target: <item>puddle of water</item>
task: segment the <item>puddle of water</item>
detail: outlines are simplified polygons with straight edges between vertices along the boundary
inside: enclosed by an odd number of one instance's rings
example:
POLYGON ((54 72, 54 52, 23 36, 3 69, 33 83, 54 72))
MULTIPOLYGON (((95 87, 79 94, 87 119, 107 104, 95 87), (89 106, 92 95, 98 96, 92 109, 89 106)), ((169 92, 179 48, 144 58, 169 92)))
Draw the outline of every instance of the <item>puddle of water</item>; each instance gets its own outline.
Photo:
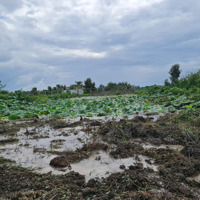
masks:
POLYGON ((26 120, 24 121, 14 121, 13 124, 18 124, 16 125, 22 124, 35 122, 32 120, 26 120))
MULTIPOLYGON (((66 151, 70 150, 74 151, 78 148, 81 148, 85 144, 91 141, 91 134, 86 134, 82 131, 80 131, 80 127, 75 128, 77 129, 68 128, 55 130, 47 126, 36 128, 30 127, 27 129, 23 128, 18 132, 15 138, 19 139, 19 142, 11 144, 0 145, 0 156, 14 161, 23 167, 34 168, 35 171, 43 173, 52 171, 52 168, 49 166, 50 160, 56 156, 48 153, 48 151, 66 151), (63 140, 62 143, 57 144, 51 141, 56 141, 59 140, 63 140), (73 134, 75 129, 77 131, 76 135, 73 134), (25 135, 28 130, 29 134, 25 135)), ((7 137, 3 136, 0 139, 7 139, 7 137)))
MULTIPOLYGON (((36 127, 22 128, 14 138, 19 139, 19 143, 10 144, 6 144, 0 147, 0 156, 9 159, 16 161, 16 163, 26 168, 31 168, 35 171, 40 173, 44 173, 51 172, 54 174, 61 174, 68 173, 70 170, 66 168, 59 169, 52 168, 49 164, 51 160, 55 157, 55 155, 49 154, 48 151, 66 151, 70 150, 74 151, 78 148, 80 148, 85 144, 91 142, 91 134, 88 134, 82 131, 83 126, 71 127, 63 128, 54 130, 50 126, 46 126, 42 127, 36 127), (56 141, 63 141, 59 143, 55 149, 56 141)), ((143 164, 144 169, 148 167, 157 172, 157 166, 152 162, 146 162, 149 158, 138 154, 138 159, 132 157, 123 159, 114 159, 110 157, 108 153, 101 151, 97 152, 87 159, 85 159, 78 163, 71 165, 71 170, 78 172, 86 177, 86 181, 92 178, 96 178, 107 177, 111 174, 117 172, 121 172, 125 169, 120 169, 120 166, 123 165, 127 168, 131 165, 139 163, 143 164)), ((113 118, 105 117, 95 117, 95 119, 102 120, 110 120, 113 118)), ((74 119, 70 121, 70 119, 65 119, 69 122, 77 121, 81 119, 74 119)), ((147 143, 145 148, 152 148, 147 143)), ((8 139, 4 135, 1 139, 8 139)), ((129 119, 136 117, 135 116, 129 116, 129 119)), ((116 120, 120 120, 120 118, 116 118, 116 120)))
POLYGON ((181 145, 163 145, 167 147, 166 148, 172 149, 175 150, 180 151, 185 147, 181 145))
POLYGON ((3 135, 4 136, 0 136, 0 141, 3 140, 12 139, 16 137, 12 137, 3 135))
POLYGON ((161 148, 168 149, 166 148, 170 149, 180 151, 185 147, 181 145, 154 145, 147 143, 144 144, 142 144, 142 146, 144 149, 148 149, 152 148, 161 149, 161 148))
POLYGON ((194 180, 198 182, 200 182, 200 173, 198 176, 194 177, 194 180))
MULTIPOLYGON (((129 115, 125 116, 112 116, 100 117, 96 116, 87 118, 91 120, 96 120, 104 122, 115 120, 116 121, 121 121, 119 120, 126 118, 124 119, 130 120, 134 119, 134 118, 139 116, 142 117, 146 118, 148 117, 152 118, 153 121, 155 121, 160 117, 165 115, 164 113, 160 113, 149 115, 148 115, 143 112, 139 112, 138 114, 129 115)), ((76 120, 80 120, 78 119, 80 118, 76 119, 76 120)))
POLYGON ((86 134, 82 131, 80 131, 81 127, 71 128, 67 128, 55 130, 50 128, 49 126, 45 126, 45 127, 34 130, 34 132, 32 127, 27 130, 31 133, 25 137, 24 133, 26 132, 26 129, 21 129, 18 136, 22 145, 29 146, 33 148, 43 148, 47 150, 47 151, 52 150, 52 141, 62 140, 62 141, 56 150, 63 151, 73 150, 74 152, 77 148, 81 148, 84 144, 89 143, 91 135, 90 134, 86 134), (76 136, 74 133, 76 130, 76 136), (36 134, 34 134, 35 131, 36 131, 36 134), (33 132, 33 133, 32 135, 31 132, 33 132))
MULTIPOLYGON (((32 148, 21 146, 17 146, 14 148, 9 148, 9 150, 7 150, 1 153, 2 154, 4 158, 10 159, 14 161, 21 166, 27 168, 31 168, 39 172, 44 172, 43 170, 48 167, 50 160, 56 155, 45 154, 45 155, 41 153, 37 152, 38 153, 34 153, 32 148)), ((49 166, 49 170, 50 172, 50 168, 49 166)))
POLYGON ((188 178, 190 179, 200 183, 200 174, 199 174, 196 176, 188 178))
MULTIPOLYGON (((110 176, 112 173, 121 172, 125 170, 120 168, 121 165, 124 165, 127 170, 129 166, 134 165, 138 163, 142 164, 144 168, 150 168, 154 170, 155 171, 157 171, 157 167, 152 161, 152 164, 147 163, 146 160, 150 160, 147 157, 140 155, 139 154, 137 159, 136 159, 132 157, 123 159, 114 159, 110 157, 108 153, 101 151, 95 153, 87 159, 85 159, 75 164, 71 164, 71 170, 72 170, 79 173, 83 175, 85 175, 86 182, 91 179, 94 178, 100 178, 105 177, 103 178, 110 176)), ((70 171, 66 168, 61 168, 63 169, 57 169, 59 170, 66 171, 65 173, 70 171)), ((53 173, 57 173, 55 169, 54 169, 53 173)), ((59 172, 62 173, 64 172, 59 172)))

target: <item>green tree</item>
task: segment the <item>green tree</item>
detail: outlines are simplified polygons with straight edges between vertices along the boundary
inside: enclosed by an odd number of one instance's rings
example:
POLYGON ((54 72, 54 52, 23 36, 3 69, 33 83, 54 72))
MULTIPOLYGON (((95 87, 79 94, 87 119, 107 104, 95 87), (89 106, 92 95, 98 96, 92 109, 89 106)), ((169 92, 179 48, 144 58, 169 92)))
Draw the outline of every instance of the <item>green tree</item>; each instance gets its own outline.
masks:
POLYGON ((77 85, 73 84, 69 86, 70 91, 71 90, 75 90, 77 85))
POLYGON ((83 84, 83 82, 81 81, 75 81, 77 88, 82 88, 83 84))
POLYGON ((62 93, 62 87, 59 83, 58 85, 57 83, 56 88, 57 93, 62 93))
POLYGON ((117 84, 112 82, 109 82, 106 87, 106 91, 112 91, 117 89, 117 84))
POLYGON ((1 79, 0 82, 0 91, 5 87, 6 87, 5 83, 4 86, 1 82, 1 79))
POLYGON ((63 85, 63 90, 67 90, 67 86, 65 85, 63 85))
POLYGON ((95 82, 92 82, 91 78, 87 78, 84 82, 85 92, 87 93, 91 93, 91 92, 96 90, 95 86, 95 82))
POLYGON ((100 84, 98 88, 99 93, 100 92, 104 92, 105 90, 105 86, 102 84, 100 84))
POLYGON ((54 87, 52 89, 52 94, 56 94, 57 93, 57 89, 58 88, 54 87))
POLYGON ((34 87, 33 89, 32 87, 31 94, 33 95, 37 95, 38 93, 38 91, 36 87, 34 87))
POLYGON ((52 88, 53 87, 49 86, 48 86, 47 90, 48 88, 48 93, 51 94, 52 94, 52 88))
POLYGON ((117 90, 128 90, 132 89, 132 88, 131 84, 130 84, 126 82, 119 82, 117 85, 117 90))
POLYGON ((165 79, 164 85, 166 86, 170 86, 170 81, 169 83, 168 79, 165 79))
POLYGON ((173 83, 174 85, 177 81, 179 77, 181 72, 180 67, 180 65, 179 64, 175 64, 174 66, 173 64, 169 72, 172 85, 173 83))

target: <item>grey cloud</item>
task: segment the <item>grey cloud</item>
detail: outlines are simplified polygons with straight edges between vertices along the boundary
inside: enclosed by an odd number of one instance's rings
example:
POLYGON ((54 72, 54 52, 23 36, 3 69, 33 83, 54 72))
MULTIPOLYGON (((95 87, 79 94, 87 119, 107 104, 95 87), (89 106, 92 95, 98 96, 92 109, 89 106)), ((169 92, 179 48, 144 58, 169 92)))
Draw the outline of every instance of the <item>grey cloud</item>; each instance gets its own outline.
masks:
POLYGON ((20 0, 0 0, 0 10, 2 9, 4 10, 5 8, 5 10, 10 12, 15 10, 20 7, 21 7, 23 2, 20 0))
POLYGON ((200 63, 199 50, 199 17, 200 2, 196 0, 186 1, 187 0, 177 1, 167 0, 147 2, 157 2, 146 6, 141 6, 141 1, 134 1, 138 4, 138 8, 133 7, 132 1, 113 0, 95 1, 90 2, 85 0, 71 1, 58 0, 56 3, 52 0, 37 1, 30 1, 24 0, 23 10, 20 1, 0 1, 0 11, 4 6, 4 15, 7 18, 0 18, 0 43, 1 47, 0 62, 0 69, 1 79, 8 85, 7 89, 15 89, 19 88, 30 89, 35 86, 40 88, 58 83, 63 84, 71 84, 77 80, 84 80, 89 76, 98 84, 105 84, 110 81, 127 81, 133 84, 147 85, 150 84, 162 84, 168 76, 168 71, 172 64, 177 63, 182 64, 185 72, 191 69, 197 69, 200 63), (9 7, 18 11, 12 13, 6 12, 5 7, 9 7), (10 71, 15 72, 10 75, 10 71))

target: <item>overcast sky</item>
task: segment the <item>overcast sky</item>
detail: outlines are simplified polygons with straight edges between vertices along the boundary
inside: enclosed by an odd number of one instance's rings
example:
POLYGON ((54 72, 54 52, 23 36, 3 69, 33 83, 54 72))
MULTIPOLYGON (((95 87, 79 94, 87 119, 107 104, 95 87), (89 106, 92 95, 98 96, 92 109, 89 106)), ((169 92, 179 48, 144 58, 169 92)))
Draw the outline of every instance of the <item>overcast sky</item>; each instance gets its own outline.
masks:
POLYGON ((5 89, 10 90, 17 90, 21 88, 24 90, 29 90, 34 87, 42 89, 59 84, 69 85, 79 80, 83 81, 89 77, 97 84, 106 84, 111 81, 116 82, 126 81, 132 84, 141 86, 157 84, 163 84, 165 79, 169 77, 168 71, 173 64, 179 63, 182 70, 182 75, 200 69, 200 0, 194 0, 103 0, 0 0, 0 80, 7 85, 5 89))

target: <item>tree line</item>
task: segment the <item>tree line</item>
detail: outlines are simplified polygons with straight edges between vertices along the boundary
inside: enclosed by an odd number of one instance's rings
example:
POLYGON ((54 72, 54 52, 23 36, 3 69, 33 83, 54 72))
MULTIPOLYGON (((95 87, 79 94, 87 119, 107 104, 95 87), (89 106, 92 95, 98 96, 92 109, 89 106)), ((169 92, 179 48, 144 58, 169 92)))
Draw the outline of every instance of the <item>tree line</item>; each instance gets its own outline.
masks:
POLYGON ((108 92, 112 92, 134 90, 134 86, 126 82, 120 82, 118 83, 110 82, 106 85, 101 84, 99 87, 96 87, 96 83, 90 78, 87 78, 84 82, 82 81, 75 81, 75 83, 69 86, 57 84, 55 87, 48 86, 47 89, 42 90, 40 91, 35 87, 31 89, 30 94, 33 95, 43 94, 45 95, 60 94, 66 92, 70 92, 70 90, 82 89, 83 90, 85 94, 98 93, 108 92))
MULTIPOLYGON (((101 84, 99 87, 96 87, 96 83, 90 78, 88 78, 84 81, 75 81, 75 83, 69 86, 65 85, 57 84, 56 86, 52 87, 53 86, 48 86, 46 89, 40 90, 39 91, 37 87, 33 87, 30 91, 25 91, 19 90, 15 91, 16 94, 20 94, 20 92, 26 93, 26 94, 34 96, 39 95, 53 95, 66 93, 70 94, 70 91, 73 90, 82 89, 85 95, 86 94, 93 94, 106 93, 111 92, 109 93, 126 92, 130 91, 133 92, 134 90, 136 88, 129 83, 125 82, 113 83, 115 82, 110 82, 106 85, 101 84)), ((0 93, 3 94, 8 94, 9 92, 2 89, 7 85, 3 85, 0 80, 0 93)))
MULTIPOLYGON (((115 82, 110 82, 106 85, 101 84, 99 87, 96 87, 96 83, 90 78, 88 78, 84 81, 75 81, 75 83, 69 86, 57 84, 55 87, 49 86, 45 89, 40 91, 35 87, 34 87, 29 91, 23 91, 24 94, 25 93, 28 95, 34 96, 39 95, 54 95, 66 93, 69 97, 70 95, 70 90, 73 90, 82 89, 86 95, 97 94, 102 94, 107 93, 116 94, 132 92, 136 90, 138 90, 152 87, 153 86, 148 86, 144 87, 134 86, 129 83, 125 82, 113 83, 115 82)), ((164 86, 169 87, 190 89, 190 91, 192 87, 194 91, 199 90, 200 86, 200 69, 198 72, 189 74, 188 76, 180 78, 181 71, 179 63, 171 66, 169 73, 170 77, 169 78, 170 80, 166 79, 164 83, 164 86)), ((7 86, 0 81, 0 94, 8 94, 9 92, 5 90, 2 90, 7 86)), ((19 95, 19 97, 22 92, 21 90, 19 90, 14 92, 17 94, 19 95)))

